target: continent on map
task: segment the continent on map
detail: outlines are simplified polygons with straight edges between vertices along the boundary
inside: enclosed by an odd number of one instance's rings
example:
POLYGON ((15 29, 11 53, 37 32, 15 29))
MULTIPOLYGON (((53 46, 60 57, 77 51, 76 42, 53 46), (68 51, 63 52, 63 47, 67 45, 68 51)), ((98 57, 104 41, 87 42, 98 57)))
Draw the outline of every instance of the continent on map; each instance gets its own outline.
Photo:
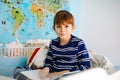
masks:
POLYGON ((47 3, 47 8, 50 13, 55 14, 58 10, 62 8, 62 3, 63 3, 67 0, 48 0, 47 3))
POLYGON ((45 16, 45 13, 43 9, 44 6, 41 7, 35 3, 32 3, 31 7, 30 8, 31 13, 35 15, 37 20, 37 22, 36 22, 39 29, 41 27, 43 23, 42 23, 45 16))
POLYGON ((14 20, 14 24, 13 33, 14 37, 17 30, 18 30, 21 24, 21 22, 22 24, 24 20, 24 16, 18 8, 13 7, 12 12, 12 17, 14 20))

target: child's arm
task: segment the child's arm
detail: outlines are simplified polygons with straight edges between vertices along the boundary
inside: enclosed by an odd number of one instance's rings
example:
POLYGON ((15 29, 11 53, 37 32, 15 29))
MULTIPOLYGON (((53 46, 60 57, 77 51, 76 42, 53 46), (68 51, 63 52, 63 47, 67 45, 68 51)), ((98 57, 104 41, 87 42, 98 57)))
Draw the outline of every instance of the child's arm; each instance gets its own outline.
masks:
POLYGON ((49 73, 49 69, 50 68, 46 67, 44 68, 40 71, 40 76, 41 80, 43 80, 48 77, 48 78, 52 79, 59 76, 64 74, 65 73, 71 72, 68 70, 61 71, 59 72, 55 72, 49 73))
POLYGON ((40 76, 41 80, 43 80, 48 76, 49 72, 49 68, 47 67, 43 68, 40 72, 40 76))
POLYGON ((85 44, 82 40, 79 44, 78 49, 79 53, 78 51, 77 57, 79 64, 79 70, 82 70, 80 71, 87 69, 91 68, 90 67, 90 60, 89 56, 88 51, 86 48, 85 44))
POLYGON ((48 78, 52 79, 60 76, 64 74, 65 73, 71 72, 69 70, 65 70, 63 71, 57 72, 53 72, 48 75, 48 78))

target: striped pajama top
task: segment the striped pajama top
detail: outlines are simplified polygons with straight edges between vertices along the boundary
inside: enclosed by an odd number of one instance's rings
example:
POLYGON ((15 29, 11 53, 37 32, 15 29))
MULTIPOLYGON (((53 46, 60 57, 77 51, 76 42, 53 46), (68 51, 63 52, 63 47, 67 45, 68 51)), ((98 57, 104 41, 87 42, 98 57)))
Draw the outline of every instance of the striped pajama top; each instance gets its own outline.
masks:
POLYGON ((59 38, 53 39, 50 44, 49 46, 49 50, 46 58, 44 67, 49 67, 51 73, 52 72, 57 72, 65 70, 74 71, 80 70, 81 71, 87 69, 91 68, 90 67, 90 59, 85 45, 83 40, 76 37, 72 35, 70 36, 72 36, 68 44, 62 46, 61 47, 59 38))

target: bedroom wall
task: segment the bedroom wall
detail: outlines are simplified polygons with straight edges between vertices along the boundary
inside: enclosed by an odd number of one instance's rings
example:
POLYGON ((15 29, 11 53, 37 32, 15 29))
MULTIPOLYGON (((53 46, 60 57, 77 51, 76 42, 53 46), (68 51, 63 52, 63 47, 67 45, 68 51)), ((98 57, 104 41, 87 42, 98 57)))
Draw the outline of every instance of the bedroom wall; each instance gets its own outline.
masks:
MULTIPOLYGON (((71 11, 74 14, 76 22, 76 26, 81 28, 80 29, 80 31, 78 28, 77 36, 81 37, 86 43, 87 47, 91 50, 99 53, 103 55, 107 56, 114 65, 118 65, 120 66, 119 62, 120 60, 120 42, 120 35, 119 37, 120 31, 120 0, 76 0, 76 2, 72 2, 74 0, 71 0, 71 11)), ((75 31, 74 33, 76 33, 75 31)))

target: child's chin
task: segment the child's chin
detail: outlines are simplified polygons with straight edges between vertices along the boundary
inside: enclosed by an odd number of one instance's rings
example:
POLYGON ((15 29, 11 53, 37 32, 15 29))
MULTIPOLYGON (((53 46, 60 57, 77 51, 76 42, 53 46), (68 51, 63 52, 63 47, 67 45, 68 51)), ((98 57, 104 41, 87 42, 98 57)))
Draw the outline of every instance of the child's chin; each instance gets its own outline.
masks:
POLYGON ((65 35, 61 35, 60 38, 62 39, 66 39, 68 37, 65 35))

